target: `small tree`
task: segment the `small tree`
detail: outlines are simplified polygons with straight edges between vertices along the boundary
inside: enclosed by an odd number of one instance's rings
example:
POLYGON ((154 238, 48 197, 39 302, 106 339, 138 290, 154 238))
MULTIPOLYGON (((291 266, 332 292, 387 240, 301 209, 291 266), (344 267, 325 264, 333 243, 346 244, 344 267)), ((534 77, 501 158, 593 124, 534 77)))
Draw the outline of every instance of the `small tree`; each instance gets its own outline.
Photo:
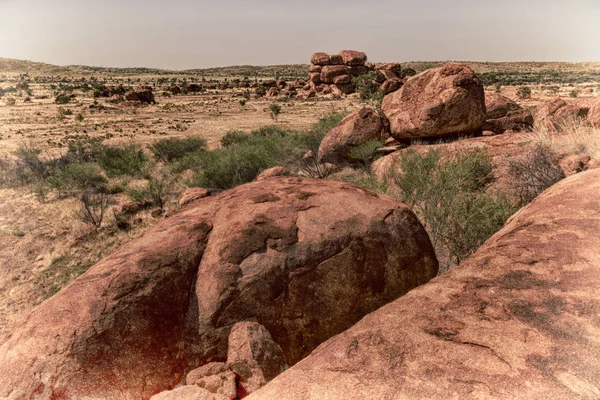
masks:
POLYGON ((101 226, 103 218, 109 204, 109 196, 101 192, 85 190, 80 199, 80 208, 78 215, 83 222, 91 224, 96 230, 101 226))
POLYGON ((522 86, 518 88, 516 94, 518 98, 523 99, 530 99, 531 97, 532 91, 530 87, 526 86, 522 86))
POLYGON ((270 115, 273 120, 277 122, 278 120, 278 116, 280 115, 281 111, 281 106, 280 106, 277 104, 271 104, 269 108, 270 112, 270 115))

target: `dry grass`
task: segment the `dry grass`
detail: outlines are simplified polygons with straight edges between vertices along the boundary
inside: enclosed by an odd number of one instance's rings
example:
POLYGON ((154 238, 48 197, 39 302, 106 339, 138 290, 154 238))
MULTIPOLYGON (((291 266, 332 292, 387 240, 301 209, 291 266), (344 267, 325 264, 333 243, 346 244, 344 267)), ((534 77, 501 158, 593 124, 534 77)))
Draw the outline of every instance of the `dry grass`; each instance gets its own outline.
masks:
POLYGON ((552 152, 558 155, 583 154, 590 156, 591 159, 600 159, 600 129, 592 126, 587 121, 580 119, 572 119, 561 122, 557 131, 544 124, 536 124, 532 132, 526 134, 533 145, 540 145, 550 148, 552 152))

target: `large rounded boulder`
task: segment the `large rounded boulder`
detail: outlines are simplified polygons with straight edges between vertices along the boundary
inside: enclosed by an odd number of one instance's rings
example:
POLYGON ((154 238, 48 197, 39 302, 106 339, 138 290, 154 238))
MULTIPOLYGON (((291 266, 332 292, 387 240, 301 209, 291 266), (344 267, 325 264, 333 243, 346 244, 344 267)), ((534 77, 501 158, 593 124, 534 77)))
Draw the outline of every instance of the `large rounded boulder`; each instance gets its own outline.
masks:
POLYGON ((249 184, 192 203, 97 264, 56 295, 38 306, 0 347, 0 398, 17 399, 148 398, 181 382, 186 372, 208 363, 227 360, 229 334, 235 323, 252 320, 264 326, 282 350, 289 365, 296 363, 322 342, 350 327, 363 316, 435 277, 438 266, 430 240, 416 217, 406 206, 391 198, 342 182, 293 178, 274 178, 249 184))
POLYGON ((348 330, 324 343, 309 356, 250 396, 248 400, 397 399, 594 399, 600 398, 600 197, 600 169, 578 174, 555 185, 510 219, 504 227, 460 266, 372 313, 348 330))
POLYGON ((390 122, 391 135, 398 140, 409 139, 441 137, 454 134, 464 134, 476 132, 481 128, 486 119, 486 111, 483 85, 471 68, 464 64, 456 63, 448 63, 441 67, 425 71, 407 80, 401 89, 384 97, 382 109, 390 122))
POLYGON ((352 149, 357 146, 370 140, 374 140, 385 141, 389 136, 388 129, 389 125, 384 115, 371 107, 365 107, 360 110, 347 116, 330 131, 327 134, 320 144, 319 151, 319 159, 323 162, 327 162, 337 164, 347 162, 355 162, 360 160, 354 159, 351 154, 352 149))

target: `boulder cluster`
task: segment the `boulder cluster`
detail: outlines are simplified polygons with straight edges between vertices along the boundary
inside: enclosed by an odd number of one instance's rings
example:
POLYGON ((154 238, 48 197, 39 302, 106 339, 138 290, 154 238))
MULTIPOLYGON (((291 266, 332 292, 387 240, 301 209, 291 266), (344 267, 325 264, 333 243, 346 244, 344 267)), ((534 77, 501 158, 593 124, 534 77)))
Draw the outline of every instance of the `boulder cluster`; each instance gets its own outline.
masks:
POLYGON ((255 322, 240 322, 234 325, 229 336, 227 362, 211 362, 191 371, 186 375, 185 384, 171 391, 165 391, 153 396, 150 400, 186 400, 199 398, 209 400, 234 400, 242 398, 259 389, 288 368, 283 351, 274 341, 266 328, 255 322))
POLYGON ((600 396, 600 379, 598 335, 600 308, 600 277, 597 260, 600 241, 600 215, 590 210, 599 210, 600 169, 579 173, 558 183, 512 217, 501 230, 460 266, 372 313, 348 330, 322 344, 312 354, 248 397, 253 400, 388 399, 596 399, 600 396))
POLYGON ((330 94, 337 95, 354 93, 356 89, 353 82, 353 78, 373 72, 375 73, 374 83, 380 86, 384 93, 388 94, 399 89, 402 85, 402 69, 400 64, 396 63, 381 64, 376 66, 368 61, 365 53, 353 50, 343 50, 337 54, 331 55, 321 52, 313 53, 310 65, 308 82, 303 89, 309 92, 309 97, 314 97, 318 92, 325 95, 330 94))
POLYGON ((392 76, 394 71, 401 72, 392 64, 387 64, 376 67, 375 79, 387 86, 396 81, 400 89, 387 93, 383 99, 381 112, 367 107, 348 116, 329 132, 322 142, 319 151, 319 160, 336 164, 358 162, 350 155, 353 148, 370 140, 387 141, 406 143, 416 139, 423 140, 463 136, 482 133, 486 131, 492 134, 501 134, 508 131, 517 132, 530 130, 534 124, 533 114, 508 98, 499 94, 485 94, 483 84, 470 67, 460 63, 448 63, 441 67, 431 69, 410 77, 404 77, 402 81, 392 76))
POLYGON ((0 347, 0 398, 9 400, 58 398, 63 399, 100 398, 104 399, 147 398, 186 382, 189 386, 179 391, 194 392, 211 400, 229 400, 233 394, 254 391, 288 365, 294 365, 327 339, 346 330, 368 314, 436 276, 439 264, 426 231, 411 210, 399 201, 347 183, 291 177, 272 177, 211 196, 189 192, 182 204, 189 203, 139 238, 97 263, 65 289, 37 307, 0 347))

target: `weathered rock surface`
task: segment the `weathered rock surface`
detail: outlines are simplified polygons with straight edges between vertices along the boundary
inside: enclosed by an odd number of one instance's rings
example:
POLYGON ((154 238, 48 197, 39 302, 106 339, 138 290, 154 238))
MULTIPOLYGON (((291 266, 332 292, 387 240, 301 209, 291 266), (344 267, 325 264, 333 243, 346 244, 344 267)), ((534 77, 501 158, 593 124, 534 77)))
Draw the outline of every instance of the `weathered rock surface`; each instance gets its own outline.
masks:
POLYGON ((597 98, 596 100, 591 107, 588 114, 588 121, 593 125, 596 127, 600 127, 600 98, 597 98))
POLYGON ((462 265, 367 316, 352 328, 322 344, 312 354, 247 399, 347 399, 592 399, 600 397, 600 273, 600 197, 600 169, 578 174, 555 185, 510 219, 505 226, 462 265))
POLYGON ((185 190, 180 197, 178 203, 179 206, 182 207, 194 201, 210 196, 210 192, 204 188, 197 187, 195 188, 190 188, 185 190))
POLYGON ((486 119, 486 112, 483 85, 469 66, 457 63, 449 63, 441 67, 425 71, 407 80, 401 89, 384 97, 382 109, 390 121, 391 135, 397 139, 405 139, 437 137, 460 133, 471 133, 479 130, 486 119))
POLYGON ((506 115, 498 118, 486 120, 481 129, 485 131, 490 131, 496 134, 502 134, 506 132, 514 132, 531 131, 534 124, 534 118, 530 111, 521 108, 509 111, 506 115))
POLYGON ((326 66, 322 68, 320 75, 320 81, 329 84, 333 84, 336 77, 346 75, 350 75, 351 71, 348 66, 340 65, 333 65, 329 66, 326 66))
POLYGON ((378 111, 370 107, 365 107, 360 110, 346 117, 331 130, 327 134, 320 144, 319 151, 319 158, 321 162, 339 163, 348 162, 355 162, 360 160, 353 159, 350 153, 354 147, 372 139, 384 141, 389 137, 387 121, 378 111))
POLYGON ((229 336, 227 361, 229 366, 240 378, 240 382, 245 392, 250 393, 254 392, 288 368, 283 351, 273 340, 268 331, 261 325, 255 322, 241 322, 234 325, 229 336))
POLYGON ((561 130, 561 125, 569 122, 575 119, 580 119, 585 120, 588 116, 590 109, 587 101, 578 101, 574 103, 568 103, 563 99, 559 97, 547 101, 540 106, 536 111, 535 120, 549 128, 561 130))
POLYGON ((367 55, 363 52, 352 50, 342 50, 337 54, 342 57, 342 59, 345 65, 351 66, 356 65, 360 66, 364 65, 367 60, 367 55))
POLYGON ((189 205, 94 266, 59 293, 37 307, 0 347, 0 398, 15 399, 44 398, 79 399, 87 397, 108 399, 145 398, 171 388, 181 380, 184 372, 213 361, 225 361, 230 328, 237 322, 253 320, 267 328, 291 365, 310 353, 318 344, 348 328, 363 316, 434 277, 437 271, 437 263, 430 241, 418 220, 406 206, 393 199, 341 182, 291 178, 274 179, 248 184, 189 205))
POLYGON ((149 104, 154 104, 156 103, 153 92, 150 90, 138 90, 136 91, 130 91, 124 94, 124 98, 128 101, 138 101, 142 104, 146 103, 149 104))
POLYGON ((381 90, 383 91, 384 95, 387 95, 398 90, 402 87, 402 81, 398 79, 394 78, 395 79, 386 80, 381 86, 381 90))
POLYGON ((311 58, 311 62, 312 64, 322 66, 331 64, 330 63, 330 59, 328 54, 322 52, 318 52, 313 54, 311 58))
POLYGON ((507 97, 502 95, 498 93, 485 93, 486 111, 488 119, 493 119, 500 118, 504 117, 512 111, 521 109, 521 106, 507 97))
POLYGON ((287 175, 289 173, 288 172, 286 168, 282 166, 277 166, 270 168, 263 171, 256 177, 256 181, 260 181, 274 177, 287 175))
POLYGON ((228 400, 230 399, 217 398, 211 393, 205 389, 201 388, 198 386, 183 386, 176 389, 169 391, 162 392, 153 396, 152 396, 150 400, 228 400))

